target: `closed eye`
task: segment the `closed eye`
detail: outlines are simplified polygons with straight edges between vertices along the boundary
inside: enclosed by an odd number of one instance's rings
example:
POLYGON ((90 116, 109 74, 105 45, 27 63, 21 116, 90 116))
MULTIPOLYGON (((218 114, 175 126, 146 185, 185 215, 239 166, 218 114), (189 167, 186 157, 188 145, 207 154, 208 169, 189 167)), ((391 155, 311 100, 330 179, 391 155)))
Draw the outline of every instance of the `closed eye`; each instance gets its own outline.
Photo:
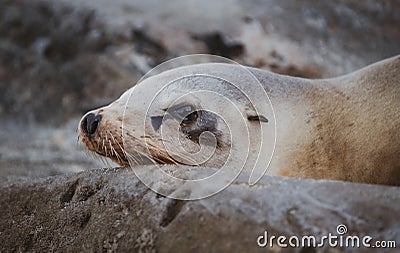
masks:
POLYGON ((186 127, 191 126, 198 122, 198 119, 199 121, 201 115, 201 111, 195 111, 185 116, 181 122, 181 126, 185 126, 186 127))
POLYGON ((201 111, 194 108, 194 106, 190 105, 183 105, 179 106, 178 106, 170 108, 167 112, 177 120, 178 120, 181 126, 185 126, 186 127, 194 125, 200 119, 201 115, 201 111))

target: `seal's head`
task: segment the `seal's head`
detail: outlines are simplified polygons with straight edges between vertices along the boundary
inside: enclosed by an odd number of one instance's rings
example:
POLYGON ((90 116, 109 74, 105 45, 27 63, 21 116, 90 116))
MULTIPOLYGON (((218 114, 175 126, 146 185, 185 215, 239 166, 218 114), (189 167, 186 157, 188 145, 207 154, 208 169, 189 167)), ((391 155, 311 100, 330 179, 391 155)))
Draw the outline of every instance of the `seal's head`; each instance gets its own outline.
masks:
POLYGON ((266 93, 261 85, 255 84, 250 91, 248 82, 258 82, 253 75, 243 67, 217 63, 215 64, 201 64, 178 68, 147 78, 134 87, 125 92, 121 97, 109 105, 89 112, 81 119, 79 127, 79 136, 88 149, 111 159, 121 165, 128 165, 152 163, 196 165, 220 167, 230 162, 234 163, 236 168, 242 168, 245 164, 253 167, 261 151, 263 155, 261 168, 265 168, 270 159, 266 152, 272 153, 274 142, 274 118, 272 108, 267 97, 260 95, 266 93), (263 142, 268 144, 263 147, 263 142))

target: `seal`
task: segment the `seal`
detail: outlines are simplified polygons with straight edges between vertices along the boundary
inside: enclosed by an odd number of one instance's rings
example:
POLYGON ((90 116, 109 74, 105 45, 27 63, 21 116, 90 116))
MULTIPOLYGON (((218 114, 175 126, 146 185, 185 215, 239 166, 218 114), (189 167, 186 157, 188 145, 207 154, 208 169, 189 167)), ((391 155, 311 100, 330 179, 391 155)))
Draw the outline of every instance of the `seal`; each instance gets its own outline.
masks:
POLYGON ((157 163, 162 164, 179 164, 216 167, 222 167, 230 158, 231 164, 249 164, 239 156, 245 152, 250 159, 262 161, 260 166, 269 167, 266 174, 273 175, 392 185, 400 185, 400 56, 395 56, 340 77, 327 79, 307 79, 285 76, 258 69, 222 63, 206 63, 172 69, 150 77, 127 91, 118 99, 109 105, 89 112, 81 119, 78 129, 80 139, 89 150, 111 159, 121 165, 157 163), (242 67, 258 80, 267 97, 240 72, 242 67), (273 152, 272 160, 265 154, 273 152))

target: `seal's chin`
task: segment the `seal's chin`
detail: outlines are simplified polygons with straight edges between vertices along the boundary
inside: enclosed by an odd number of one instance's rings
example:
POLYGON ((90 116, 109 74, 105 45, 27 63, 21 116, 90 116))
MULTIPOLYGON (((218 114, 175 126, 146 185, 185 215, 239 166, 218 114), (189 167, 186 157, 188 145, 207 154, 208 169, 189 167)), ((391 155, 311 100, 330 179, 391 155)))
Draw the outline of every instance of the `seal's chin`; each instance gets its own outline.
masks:
POLYGON ((186 165, 188 164, 184 164, 176 160, 167 153, 169 152, 158 150, 152 149, 148 149, 150 154, 153 161, 159 164, 175 164, 186 165))
POLYGON ((124 154, 117 151, 112 151, 111 149, 108 151, 102 151, 104 150, 98 151, 93 151, 97 154, 101 156, 109 158, 114 162, 123 167, 131 166, 128 160, 124 154))

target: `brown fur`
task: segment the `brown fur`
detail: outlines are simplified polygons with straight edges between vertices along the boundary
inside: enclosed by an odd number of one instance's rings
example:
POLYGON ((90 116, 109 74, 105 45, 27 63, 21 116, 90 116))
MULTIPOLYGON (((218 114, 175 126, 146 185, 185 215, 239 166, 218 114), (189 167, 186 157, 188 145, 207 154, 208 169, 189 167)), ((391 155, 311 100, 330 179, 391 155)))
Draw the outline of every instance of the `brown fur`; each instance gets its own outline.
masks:
POLYGON ((292 106, 298 106, 302 108, 302 115, 296 115, 296 118, 302 118, 296 124, 297 131, 302 132, 309 129, 299 141, 292 141, 290 150, 279 145, 279 114, 277 114, 278 138, 276 153, 285 152, 285 166, 280 167, 279 174, 284 176, 303 177, 342 180, 355 182, 372 183, 392 185, 400 185, 400 57, 398 56, 367 67, 351 74, 339 78, 315 81, 298 79, 298 85, 285 94, 273 91, 280 89, 270 83, 265 82, 273 103, 279 104, 292 101, 292 106))

